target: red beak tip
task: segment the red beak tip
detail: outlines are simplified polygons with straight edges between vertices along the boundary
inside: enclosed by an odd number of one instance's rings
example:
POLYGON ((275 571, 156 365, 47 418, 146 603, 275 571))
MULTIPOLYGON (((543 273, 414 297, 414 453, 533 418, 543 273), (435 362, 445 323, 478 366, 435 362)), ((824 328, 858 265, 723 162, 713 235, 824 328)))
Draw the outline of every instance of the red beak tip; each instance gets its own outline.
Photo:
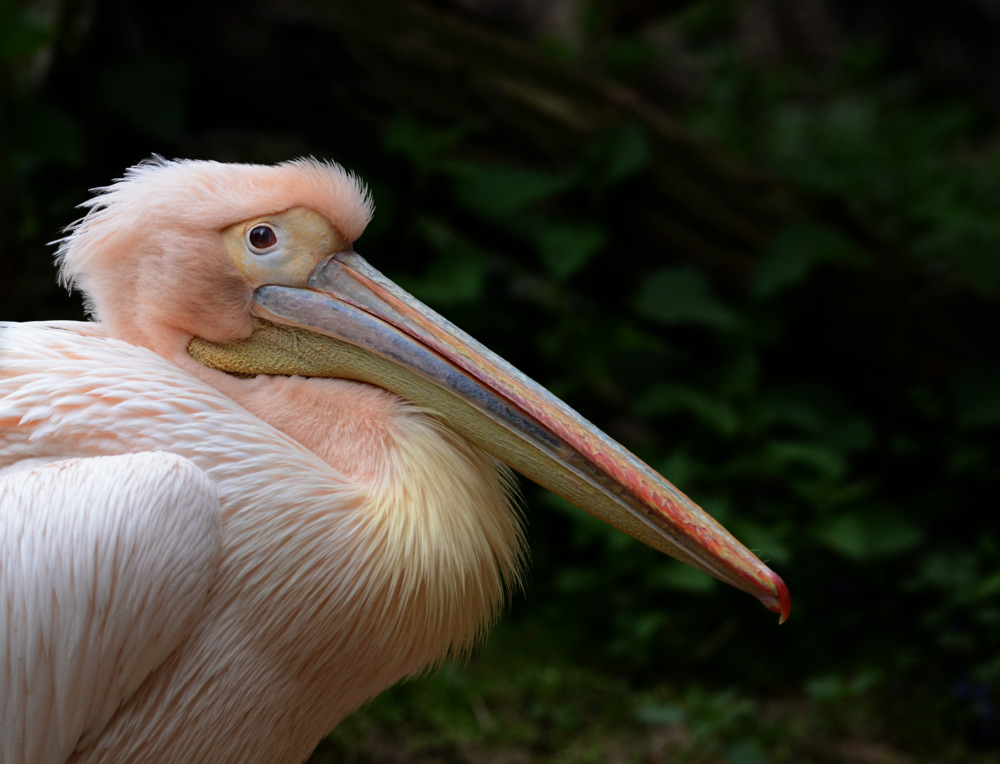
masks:
POLYGON ((779 624, 783 624, 789 616, 791 607, 791 597, 787 586, 779 576, 771 571, 771 579, 775 587, 776 599, 767 605, 770 610, 780 614, 779 624))

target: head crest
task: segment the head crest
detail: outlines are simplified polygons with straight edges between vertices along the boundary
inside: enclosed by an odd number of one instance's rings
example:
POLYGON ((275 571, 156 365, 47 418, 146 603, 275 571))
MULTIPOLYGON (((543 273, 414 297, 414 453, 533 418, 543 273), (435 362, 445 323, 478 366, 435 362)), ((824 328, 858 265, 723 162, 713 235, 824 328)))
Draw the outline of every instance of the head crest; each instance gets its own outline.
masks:
POLYGON ((310 208, 327 217, 349 243, 362 234, 374 211, 371 197, 361 180, 338 164, 305 157, 275 165, 233 164, 196 160, 168 160, 155 156, 128 169, 122 178, 106 187, 94 189, 98 194, 81 205, 88 213, 67 228, 67 235, 58 241, 57 257, 62 283, 87 289, 87 282, 100 272, 113 273, 151 247, 183 246, 186 239, 226 228, 236 222, 300 206, 310 208))

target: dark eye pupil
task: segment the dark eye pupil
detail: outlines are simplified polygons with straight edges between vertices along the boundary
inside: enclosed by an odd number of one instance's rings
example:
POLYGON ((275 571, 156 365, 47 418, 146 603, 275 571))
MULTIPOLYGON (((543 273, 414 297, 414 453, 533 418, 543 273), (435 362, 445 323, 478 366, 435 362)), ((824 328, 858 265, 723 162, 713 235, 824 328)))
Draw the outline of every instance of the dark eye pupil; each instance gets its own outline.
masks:
POLYGON ((266 249, 273 246, 277 243, 277 238, 273 229, 267 226, 256 226, 250 231, 248 239, 251 246, 257 249, 266 249))

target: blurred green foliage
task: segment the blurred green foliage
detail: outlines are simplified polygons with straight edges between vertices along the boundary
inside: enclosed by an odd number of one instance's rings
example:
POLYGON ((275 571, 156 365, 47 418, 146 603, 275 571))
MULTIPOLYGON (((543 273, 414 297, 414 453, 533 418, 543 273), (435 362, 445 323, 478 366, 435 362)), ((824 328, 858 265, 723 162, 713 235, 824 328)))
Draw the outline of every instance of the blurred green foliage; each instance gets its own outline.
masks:
MULTIPOLYGON (((477 122, 442 124, 432 116, 399 111, 343 162, 360 170, 373 188, 379 212, 358 247, 391 277, 555 391, 666 475, 780 571, 794 593, 793 619, 779 630, 747 599, 605 527, 550 495, 525 487, 535 566, 526 593, 480 659, 393 691, 338 729, 321 755, 348 753, 395 729, 416 761, 454 760, 488 743, 552 761, 654 760, 634 739, 651 735, 675 761, 840 761, 851 755, 819 746, 843 736, 878 737, 919 759, 962 760, 976 746, 1000 748, 1000 535, 990 521, 1000 486, 1000 353, 996 345, 961 366, 893 381, 892 396, 874 395, 856 356, 842 362, 814 342, 810 326, 827 320, 808 304, 818 285, 847 273, 858 284, 892 269, 913 268, 995 304, 1000 286, 1000 234, 994 201, 1000 197, 1000 143, 989 114, 970 101, 928 100, 916 79, 888 70, 877 42, 846 43, 823 73, 786 62, 747 63, 732 33, 740 3, 694 2, 664 20, 699 63, 702 88, 676 112, 683 125, 746 163, 782 177, 808 197, 842 204, 851 224, 823 215, 793 221, 756 252, 745 284, 736 288, 651 240, 639 271, 620 268, 620 241, 631 240, 618 212, 650 168, 654 150, 646 127, 633 120, 602 131, 570 160, 549 161, 530 154, 513 163, 477 150, 477 122)), ((200 118, 189 101, 195 77, 179 52, 100 59, 84 90, 71 95, 32 73, 60 41, 55 27, 26 8, 0 3, 0 56, 8 67, 2 105, 7 122, 2 158, 8 248, 26 256, 4 261, 6 316, 34 319, 71 310, 42 292, 53 279, 44 242, 70 221, 86 186, 106 181, 151 151, 183 155, 214 145, 188 126, 200 118)), ((651 40, 625 31, 606 38, 598 56, 548 42, 567 66, 598 66, 599 74, 632 85, 658 57, 651 40)), ((265 135, 252 160, 284 149, 330 155, 333 145, 265 135)), ((883 333, 844 326, 844 342, 883 357, 897 352, 883 333)), ((886 291, 880 324, 899 320, 896 294, 886 291)), ((582 27, 597 36, 600 4, 590 3, 582 27)))

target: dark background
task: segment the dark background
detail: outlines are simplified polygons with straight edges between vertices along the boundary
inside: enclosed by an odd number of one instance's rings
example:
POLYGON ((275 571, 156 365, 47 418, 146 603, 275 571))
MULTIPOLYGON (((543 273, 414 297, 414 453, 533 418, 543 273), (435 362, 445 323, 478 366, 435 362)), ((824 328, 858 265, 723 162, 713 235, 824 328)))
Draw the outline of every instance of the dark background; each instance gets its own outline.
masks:
POLYGON ((338 160, 369 181, 377 204, 376 220, 356 246, 372 263, 601 425, 695 498, 781 573, 793 592, 793 618, 781 627, 753 601, 617 535, 531 486, 524 486, 534 562, 526 590, 480 655, 427 679, 395 689, 338 728, 315 760, 369 761, 890 762, 994 760, 1000 751, 1000 546, 996 523, 1000 415, 998 143, 1000 5, 990 0, 900 3, 823 0, 562 0, 558 2, 288 2, 143 4, 100 0, 0 5, 0 319, 81 318, 80 299, 57 288, 50 241, 79 214, 74 205, 150 154, 268 163, 307 154, 338 160))

